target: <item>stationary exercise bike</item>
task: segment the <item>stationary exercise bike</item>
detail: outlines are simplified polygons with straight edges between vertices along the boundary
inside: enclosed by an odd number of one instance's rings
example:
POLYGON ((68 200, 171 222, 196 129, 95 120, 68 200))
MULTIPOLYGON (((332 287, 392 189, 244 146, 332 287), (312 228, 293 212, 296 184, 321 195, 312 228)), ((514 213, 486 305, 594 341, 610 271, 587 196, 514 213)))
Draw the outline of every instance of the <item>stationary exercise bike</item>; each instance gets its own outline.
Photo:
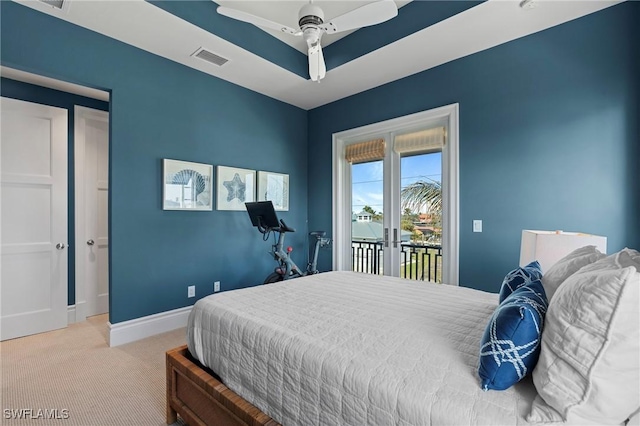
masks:
POLYGON ((295 228, 288 227, 282 219, 278 220, 275 210, 271 201, 262 201, 258 202, 249 202, 245 203, 248 212, 253 226, 257 227, 258 231, 263 234, 263 240, 267 241, 271 232, 278 233, 276 244, 273 244, 271 253, 278 264, 274 271, 265 279, 264 284, 267 284, 289 279, 318 273, 317 266, 318 251, 322 247, 327 247, 330 243, 330 239, 325 237, 327 232, 321 231, 314 231, 309 233, 310 237, 315 239, 314 245, 312 253, 309 257, 306 270, 301 270, 290 257, 293 247, 284 248, 285 233, 290 232, 295 232, 295 228))

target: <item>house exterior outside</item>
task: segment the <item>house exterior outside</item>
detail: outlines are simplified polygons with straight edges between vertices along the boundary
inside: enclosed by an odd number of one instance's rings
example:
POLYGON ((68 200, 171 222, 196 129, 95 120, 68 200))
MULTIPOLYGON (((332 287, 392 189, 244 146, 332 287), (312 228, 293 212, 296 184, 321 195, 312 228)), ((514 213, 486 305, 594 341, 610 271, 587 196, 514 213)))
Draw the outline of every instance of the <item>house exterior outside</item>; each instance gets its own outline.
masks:
MULTIPOLYGON (((372 216, 369 212, 363 211, 352 216, 352 241, 371 242, 382 242, 384 239, 384 227, 382 223, 373 220, 372 216)), ((401 242, 409 242, 412 234, 409 231, 401 230, 400 236, 401 242)))

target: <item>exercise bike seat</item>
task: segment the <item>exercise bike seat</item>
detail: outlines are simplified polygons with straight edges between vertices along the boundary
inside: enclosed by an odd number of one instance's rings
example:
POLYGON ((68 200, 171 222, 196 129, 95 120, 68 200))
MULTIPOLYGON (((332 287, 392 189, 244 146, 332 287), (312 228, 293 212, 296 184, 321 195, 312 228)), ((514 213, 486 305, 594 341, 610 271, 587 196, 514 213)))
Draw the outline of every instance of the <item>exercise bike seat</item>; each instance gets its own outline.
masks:
POLYGON ((325 237, 326 233, 326 231, 313 231, 309 233, 310 236, 317 237, 321 237, 319 238, 325 237))
POLYGON ((285 223, 281 218, 280 220, 280 224, 281 224, 280 228, 280 232, 295 232, 295 229, 288 226, 285 223))

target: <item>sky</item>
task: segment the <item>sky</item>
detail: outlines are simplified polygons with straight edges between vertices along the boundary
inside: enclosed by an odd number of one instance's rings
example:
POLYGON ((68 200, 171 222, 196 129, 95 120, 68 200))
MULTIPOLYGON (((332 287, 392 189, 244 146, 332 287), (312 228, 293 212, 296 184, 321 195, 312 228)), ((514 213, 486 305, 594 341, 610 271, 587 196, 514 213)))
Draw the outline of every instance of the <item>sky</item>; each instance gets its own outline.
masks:
MULTIPOLYGON (((383 210, 383 161, 374 162, 357 164, 352 165, 352 209, 354 213, 359 213, 365 205, 370 205, 377 213, 383 210)), ((401 188, 418 180, 433 180, 441 182, 442 165, 441 152, 436 153, 411 156, 401 158, 401 188)))

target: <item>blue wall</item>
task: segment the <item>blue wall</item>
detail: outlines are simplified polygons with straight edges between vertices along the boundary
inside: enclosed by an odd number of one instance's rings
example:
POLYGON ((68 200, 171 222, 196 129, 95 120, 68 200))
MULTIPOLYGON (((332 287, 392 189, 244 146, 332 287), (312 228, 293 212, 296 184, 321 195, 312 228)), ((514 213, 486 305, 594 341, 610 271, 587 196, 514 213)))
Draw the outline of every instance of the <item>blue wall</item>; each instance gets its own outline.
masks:
POLYGON ((270 247, 251 226, 246 212, 217 211, 207 212, 163 211, 161 207, 161 179, 162 159, 167 158, 279 172, 290 174, 290 211, 279 215, 299 231, 291 235, 290 244, 297 248, 297 261, 304 263, 303 247, 307 226, 307 112, 151 54, 12 2, 1 3, 1 61, 3 65, 63 80, 111 91, 110 134, 110 239, 111 271, 110 322, 115 323, 192 304, 195 299, 186 298, 188 285, 196 285, 197 299, 211 293, 214 280, 221 280, 223 290, 260 283, 275 265, 266 253, 270 247))
POLYGON ((58 107, 68 109, 68 238, 68 245, 69 249, 68 258, 68 305, 75 305, 75 228, 74 165, 74 106, 78 105, 90 108, 109 111, 109 103, 38 86, 3 78, 0 81, 0 95, 5 97, 58 107))
MULTIPOLYGON (((640 3, 627 2, 597 13, 388 84, 310 111, 309 116, 309 194, 309 227, 331 229, 331 137, 333 133, 453 103, 460 104, 460 285, 497 292, 504 274, 518 265, 521 229, 544 229, 588 232, 607 236, 609 252, 628 246, 640 247, 640 180, 639 153, 640 79, 638 18, 640 3), (472 233, 472 219, 484 220, 484 233, 472 233)), ((330 259, 324 258, 323 268, 330 269, 330 259)))

